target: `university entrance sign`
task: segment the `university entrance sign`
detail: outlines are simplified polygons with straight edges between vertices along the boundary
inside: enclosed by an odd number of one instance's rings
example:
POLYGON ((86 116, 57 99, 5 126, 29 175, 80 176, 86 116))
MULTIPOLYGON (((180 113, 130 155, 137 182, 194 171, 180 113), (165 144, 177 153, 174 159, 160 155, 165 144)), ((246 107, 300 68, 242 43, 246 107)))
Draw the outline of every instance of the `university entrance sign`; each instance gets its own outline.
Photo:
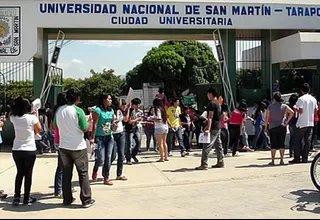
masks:
POLYGON ((68 0, 62 1, 50 1, 28 0, 15 1, 11 0, 0 0, 1 4, 0 13, 0 54, 0 61, 7 60, 26 60, 32 57, 37 51, 37 46, 41 45, 37 39, 41 39, 41 30, 45 28, 82 28, 87 29, 91 28, 122 29, 198 29, 271 29, 320 30, 320 3, 315 0, 309 0, 308 3, 313 2, 315 4, 271 4, 251 3, 241 3, 237 0, 230 2, 223 3, 223 0, 205 0, 204 2, 188 1, 177 0, 176 2, 168 1, 81 1, 68 0), (12 41, 7 40, 9 35, 12 41), (13 59, 11 56, 18 56, 13 59), (6 13, 9 9, 10 13, 6 13))

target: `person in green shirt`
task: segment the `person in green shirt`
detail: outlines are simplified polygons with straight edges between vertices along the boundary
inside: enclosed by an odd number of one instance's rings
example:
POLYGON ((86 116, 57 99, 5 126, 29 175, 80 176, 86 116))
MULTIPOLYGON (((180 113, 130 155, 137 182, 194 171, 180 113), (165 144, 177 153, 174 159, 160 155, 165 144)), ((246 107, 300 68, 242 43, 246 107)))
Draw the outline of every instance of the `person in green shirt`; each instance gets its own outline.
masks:
POLYGON ((109 176, 112 160, 112 154, 114 146, 114 139, 112 133, 112 124, 115 119, 115 115, 114 111, 111 106, 112 106, 112 96, 108 94, 103 94, 100 98, 98 107, 94 109, 93 116, 93 123, 92 134, 90 142, 91 144, 95 143, 96 145, 95 154, 96 152, 96 158, 93 170, 92 177, 93 180, 97 180, 97 174, 99 166, 103 166, 102 174, 104 178, 104 184, 109 185, 113 185, 109 178, 109 176))

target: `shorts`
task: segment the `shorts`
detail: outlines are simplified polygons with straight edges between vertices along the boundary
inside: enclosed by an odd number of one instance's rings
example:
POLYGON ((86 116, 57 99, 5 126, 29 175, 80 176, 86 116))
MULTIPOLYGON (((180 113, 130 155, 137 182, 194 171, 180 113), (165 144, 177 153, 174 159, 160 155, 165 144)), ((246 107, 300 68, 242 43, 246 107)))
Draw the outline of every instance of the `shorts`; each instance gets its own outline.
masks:
POLYGON ((285 147, 285 141, 286 131, 286 127, 285 127, 281 125, 281 126, 276 127, 269 130, 271 146, 271 149, 284 149, 285 147))
POLYGON ((163 126, 155 128, 154 133, 156 135, 164 134, 168 134, 169 129, 168 128, 167 126, 163 126))

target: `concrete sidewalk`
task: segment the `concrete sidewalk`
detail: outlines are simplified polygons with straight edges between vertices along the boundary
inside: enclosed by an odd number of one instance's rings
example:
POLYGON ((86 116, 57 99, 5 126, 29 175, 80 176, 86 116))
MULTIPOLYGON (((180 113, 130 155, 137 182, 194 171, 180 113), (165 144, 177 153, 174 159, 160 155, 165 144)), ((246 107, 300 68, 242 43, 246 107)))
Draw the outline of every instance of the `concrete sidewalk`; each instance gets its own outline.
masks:
MULTIPOLYGON (((34 170, 33 195, 40 200, 32 206, 25 206, 13 207, 10 203, 12 199, 15 173, 15 167, 10 153, 0 153, 0 188, 9 193, 10 197, 4 201, 0 202, 0 218, 319 218, 320 210, 320 193, 314 190, 309 173, 310 164, 289 165, 268 167, 270 152, 241 153, 239 157, 234 158, 230 157, 225 158, 226 168, 206 171, 195 171, 194 168, 199 165, 201 153, 198 149, 188 157, 182 159, 176 151, 167 163, 156 163, 158 155, 152 152, 144 152, 139 155, 140 163, 131 166, 125 165, 124 174, 129 180, 125 182, 115 180, 113 186, 104 186, 101 181, 91 183, 93 196, 96 200, 96 205, 89 209, 82 209, 78 193, 75 194, 76 201, 74 206, 66 208, 61 205, 62 201, 53 197, 53 186, 54 174, 57 161, 56 155, 43 155, 38 157, 34 170)), ((115 179, 116 171, 116 166, 112 166, 111 179, 115 179)), ((74 184, 79 191, 76 173, 74 173, 74 184)), ((209 164, 214 164, 216 160, 213 154, 209 164)), ((94 163, 90 162, 90 172, 94 163)))

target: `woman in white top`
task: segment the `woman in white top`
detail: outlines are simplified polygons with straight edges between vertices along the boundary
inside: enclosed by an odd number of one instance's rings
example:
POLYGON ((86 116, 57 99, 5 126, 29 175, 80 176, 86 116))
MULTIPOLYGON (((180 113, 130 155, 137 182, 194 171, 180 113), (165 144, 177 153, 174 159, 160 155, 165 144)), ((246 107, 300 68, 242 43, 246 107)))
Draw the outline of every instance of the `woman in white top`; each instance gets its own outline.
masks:
POLYGON ((13 205, 19 205, 20 201, 21 193, 21 188, 23 179, 24 177, 24 195, 23 204, 32 204, 37 200, 31 197, 30 198, 30 193, 32 181, 32 177, 33 169, 36 158, 36 150, 35 140, 34 136, 41 131, 41 127, 40 123, 38 119, 35 115, 31 114, 31 106, 30 102, 26 99, 20 98, 15 99, 13 104, 11 113, 10 120, 13 124, 15 132, 15 137, 12 150, 13 158, 16 164, 17 172, 15 182, 15 192, 13 201, 13 205))
MULTIPOLYGON (((113 121, 112 130, 113 128, 114 147, 117 151, 117 180, 121 180, 126 181, 127 179, 126 177, 122 175, 123 169, 123 162, 125 155, 125 136, 123 123, 124 113, 121 108, 122 106, 122 100, 117 98, 114 98, 113 103, 115 115, 115 120, 113 121)), ((115 157, 116 156, 112 157, 115 158, 115 157)))
POLYGON ((164 106, 163 100, 155 98, 153 102, 154 108, 154 116, 148 118, 155 122, 155 130, 154 132, 159 146, 160 158, 157 162, 161 162, 168 161, 168 157, 167 136, 168 132, 167 115, 164 106))

